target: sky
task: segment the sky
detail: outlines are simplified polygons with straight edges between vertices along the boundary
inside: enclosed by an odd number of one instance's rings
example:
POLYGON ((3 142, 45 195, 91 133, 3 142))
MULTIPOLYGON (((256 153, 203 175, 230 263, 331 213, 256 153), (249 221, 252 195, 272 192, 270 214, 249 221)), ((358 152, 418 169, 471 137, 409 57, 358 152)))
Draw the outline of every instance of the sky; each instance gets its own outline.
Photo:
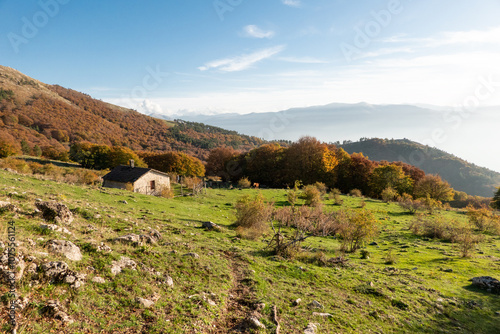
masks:
POLYGON ((14 68, 40 81, 74 89, 106 101, 138 110, 146 114, 156 113, 170 115, 266 112, 332 103, 425 104, 456 107, 500 104, 500 1, 496 0, 350 0, 107 0, 0 0, 0 64, 14 68))

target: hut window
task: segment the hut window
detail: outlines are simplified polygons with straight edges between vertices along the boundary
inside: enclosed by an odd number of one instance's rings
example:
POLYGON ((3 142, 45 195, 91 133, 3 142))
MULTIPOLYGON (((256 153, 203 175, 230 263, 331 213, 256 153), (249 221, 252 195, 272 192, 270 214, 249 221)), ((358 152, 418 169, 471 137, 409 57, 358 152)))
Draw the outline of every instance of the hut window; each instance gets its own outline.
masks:
POLYGON ((150 181, 150 188, 151 190, 155 190, 155 181, 153 180, 154 181, 150 181))

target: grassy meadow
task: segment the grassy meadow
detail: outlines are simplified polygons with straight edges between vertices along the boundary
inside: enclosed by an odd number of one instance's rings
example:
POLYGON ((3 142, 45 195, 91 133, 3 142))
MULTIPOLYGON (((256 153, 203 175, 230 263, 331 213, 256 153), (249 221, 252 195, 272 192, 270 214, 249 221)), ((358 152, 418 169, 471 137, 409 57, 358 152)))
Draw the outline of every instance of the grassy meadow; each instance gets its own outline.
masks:
MULTIPOLYGON (((288 205, 286 190, 261 189, 210 189, 196 197, 159 198, 118 190, 86 186, 76 186, 0 171, 0 201, 9 201, 19 208, 18 212, 4 211, 0 213, 0 240, 7 244, 7 222, 15 221, 18 251, 39 265, 48 261, 65 261, 72 270, 88 275, 84 286, 75 291, 66 284, 51 284, 43 280, 39 272, 24 275, 17 287, 18 294, 29 302, 18 315, 20 333, 226 333, 260 303, 261 321, 266 329, 249 330, 258 333, 276 333, 276 324, 273 320, 273 306, 277 309, 281 333, 302 333, 309 323, 317 324, 317 333, 498 333, 500 326, 500 297, 471 286, 469 279, 478 276, 500 277, 500 236, 488 235, 469 258, 462 258, 456 244, 412 235, 408 225, 415 217, 403 211, 397 204, 342 195, 343 206, 334 205, 332 200, 324 200, 324 210, 329 211, 348 208, 372 210, 378 222, 379 234, 361 249, 366 253, 341 253, 339 240, 334 237, 310 237, 303 244, 304 254, 291 261, 275 257, 266 247, 270 233, 255 241, 238 238, 233 225, 235 221, 235 202, 243 195, 260 193, 277 207, 288 205), (34 214, 36 199, 63 202, 75 213, 75 221, 66 227, 72 234, 42 230, 43 218, 34 214), (50 238, 70 240, 81 248, 83 259, 77 262, 47 252, 45 245, 50 238), (114 238, 131 233, 146 234, 152 228, 163 234, 160 242, 136 247, 112 242, 114 238), (47 300, 58 299, 74 322, 67 325, 43 313, 47 300), (124 255, 137 262, 137 270, 127 269, 115 276, 110 273, 111 264, 124 255), (344 255, 348 260, 345 265, 322 265, 323 260, 344 255), (207 231, 201 227, 203 221, 212 221, 222 227, 220 231, 207 231), (173 287, 161 283, 154 271, 173 277, 173 287), (136 301, 137 297, 157 300, 153 307, 145 308, 136 301), (112 248, 110 253, 97 252, 95 246, 102 242, 112 248), (94 276, 104 277, 105 283, 92 283, 94 276), (312 301, 318 301, 324 308, 311 308, 312 301), (325 318, 313 312, 331 314, 325 318), (195 252, 200 258, 184 255, 195 252)), ((7 322, 8 286, 0 285, 2 332, 10 333, 11 327, 7 322)), ((465 222, 467 218, 463 210, 437 211, 431 216, 465 222)))

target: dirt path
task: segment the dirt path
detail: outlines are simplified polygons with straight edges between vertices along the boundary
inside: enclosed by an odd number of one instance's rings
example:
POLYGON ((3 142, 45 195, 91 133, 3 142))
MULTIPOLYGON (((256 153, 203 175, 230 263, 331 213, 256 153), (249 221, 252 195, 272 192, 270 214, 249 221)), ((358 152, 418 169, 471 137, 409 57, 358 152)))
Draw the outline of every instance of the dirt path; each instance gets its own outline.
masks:
POLYGON ((231 267, 232 287, 228 293, 228 300, 226 304, 226 308, 220 318, 214 323, 215 327, 210 333, 212 334, 231 333, 246 333, 248 332, 243 323, 247 315, 251 313, 254 299, 254 293, 252 289, 252 281, 246 278, 246 264, 239 258, 238 254, 226 252, 226 256, 230 263, 231 267))

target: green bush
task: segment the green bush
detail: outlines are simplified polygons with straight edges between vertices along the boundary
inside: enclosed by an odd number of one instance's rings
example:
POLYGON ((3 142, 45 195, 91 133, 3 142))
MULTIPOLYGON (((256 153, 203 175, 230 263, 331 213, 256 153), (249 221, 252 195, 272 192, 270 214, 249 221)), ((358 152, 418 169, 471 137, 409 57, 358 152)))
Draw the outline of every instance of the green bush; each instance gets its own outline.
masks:
POLYGON ((264 199, 261 193, 253 198, 247 195, 240 198, 235 205, 236 211, 236 217, 237 219, 235 225, 237 228, 238 235, 244 238, 255 240, 257 239, 269 230, 269 224, 272 211, 272 207, 264 201, 264 199))

